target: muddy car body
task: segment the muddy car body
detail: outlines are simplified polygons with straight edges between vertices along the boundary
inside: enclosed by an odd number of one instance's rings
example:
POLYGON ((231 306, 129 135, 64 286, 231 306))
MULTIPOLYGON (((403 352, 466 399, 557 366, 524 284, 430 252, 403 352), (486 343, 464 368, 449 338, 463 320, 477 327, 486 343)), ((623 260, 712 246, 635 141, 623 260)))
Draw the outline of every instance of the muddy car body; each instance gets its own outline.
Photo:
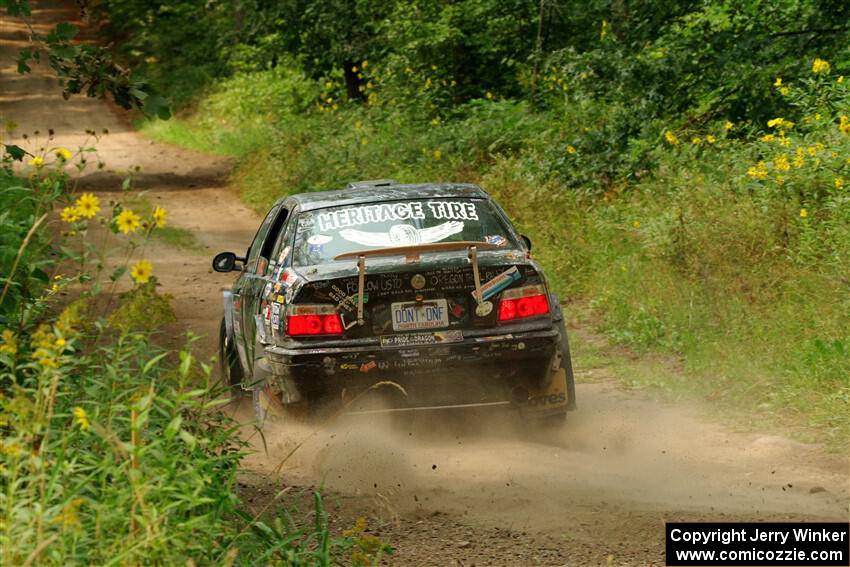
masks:
POLYGON ((252 391, 259 419, 289 407, 336 407, 352 412, 405 411, 497 406, 514 407, 526 415, 558 419, 575 406, 574 385, 567 338, 559 302, 548 286, 541 268, 531 257, 529 240, 518 234, 504 213, 480 187, 467 184, 404 185, 389 181, 352 183, 344 190, 291 195, 273 205, 243 259, 230 252, 217 255, 212 266, 218 271, 240 270, 236 283, 226 292, 220 344, 223 372, 233 387, 252 391), (364 402, 381 398, 380 407, 364 402))

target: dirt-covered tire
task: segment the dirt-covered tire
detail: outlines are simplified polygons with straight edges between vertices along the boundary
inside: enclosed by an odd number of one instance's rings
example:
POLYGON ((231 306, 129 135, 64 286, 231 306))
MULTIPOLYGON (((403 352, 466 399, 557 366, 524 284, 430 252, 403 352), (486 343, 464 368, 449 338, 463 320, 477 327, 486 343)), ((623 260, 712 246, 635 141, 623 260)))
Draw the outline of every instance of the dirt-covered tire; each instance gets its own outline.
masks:
POLYGON ((244 375, 235 346, 227 333, 225 320, 222 318, 220 327, 219 348, 219 364, 221 376, 224 385, 229 387, 232 395, 240 395, 244 392, 241 387, 242 379, 244 375))

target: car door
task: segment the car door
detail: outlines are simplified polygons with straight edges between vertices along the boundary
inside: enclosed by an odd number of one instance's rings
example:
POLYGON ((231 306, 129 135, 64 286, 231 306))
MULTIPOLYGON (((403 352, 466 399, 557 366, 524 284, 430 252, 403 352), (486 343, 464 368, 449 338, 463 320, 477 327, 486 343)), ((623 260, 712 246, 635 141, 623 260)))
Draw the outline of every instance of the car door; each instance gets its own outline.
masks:
POLYGON ((272 208, 260 227, 249 249, 245 272, 241 278, 238 292, 240 301, 242 330, 240 357, 247 376, 252 375, 256 353, 256 342, 265 342, 264 337, 257 337, 258 329, 261 333, 263 328, 260 324, 262 315, 261 302, 267 285, 271 285, 271 266, 270 257, 279 233, 288 215, 288 209, 279 203, 272 208))

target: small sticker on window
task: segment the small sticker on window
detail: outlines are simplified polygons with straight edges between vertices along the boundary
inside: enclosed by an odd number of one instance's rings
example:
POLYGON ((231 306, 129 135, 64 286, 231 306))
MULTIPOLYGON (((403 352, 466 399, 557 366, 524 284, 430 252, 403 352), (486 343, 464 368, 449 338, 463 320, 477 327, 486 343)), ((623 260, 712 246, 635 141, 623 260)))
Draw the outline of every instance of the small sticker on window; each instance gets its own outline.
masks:
POLYGON ((321 234, 316 234, 311 236, 307 240, 308 244, 317 246, 321 246, 330 242, 334 239, 332 236, 321 234))

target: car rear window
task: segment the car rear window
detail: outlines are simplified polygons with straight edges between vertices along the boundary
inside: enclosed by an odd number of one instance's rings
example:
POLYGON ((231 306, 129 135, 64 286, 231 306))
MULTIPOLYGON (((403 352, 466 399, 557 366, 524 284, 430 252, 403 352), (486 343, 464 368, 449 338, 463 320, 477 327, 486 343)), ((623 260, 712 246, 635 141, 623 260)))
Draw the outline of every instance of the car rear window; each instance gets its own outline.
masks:
POLYGON ((488 201, 469 199, 428 199, 359 204, 320 209, 301 213, 298 220, 293 262, 297 266, 313 265, 333 260, 335 256, 348 252, 442 242, 465 241, 482 241, 501 246, 515 248, 516 244, 505 226, 488 201))

